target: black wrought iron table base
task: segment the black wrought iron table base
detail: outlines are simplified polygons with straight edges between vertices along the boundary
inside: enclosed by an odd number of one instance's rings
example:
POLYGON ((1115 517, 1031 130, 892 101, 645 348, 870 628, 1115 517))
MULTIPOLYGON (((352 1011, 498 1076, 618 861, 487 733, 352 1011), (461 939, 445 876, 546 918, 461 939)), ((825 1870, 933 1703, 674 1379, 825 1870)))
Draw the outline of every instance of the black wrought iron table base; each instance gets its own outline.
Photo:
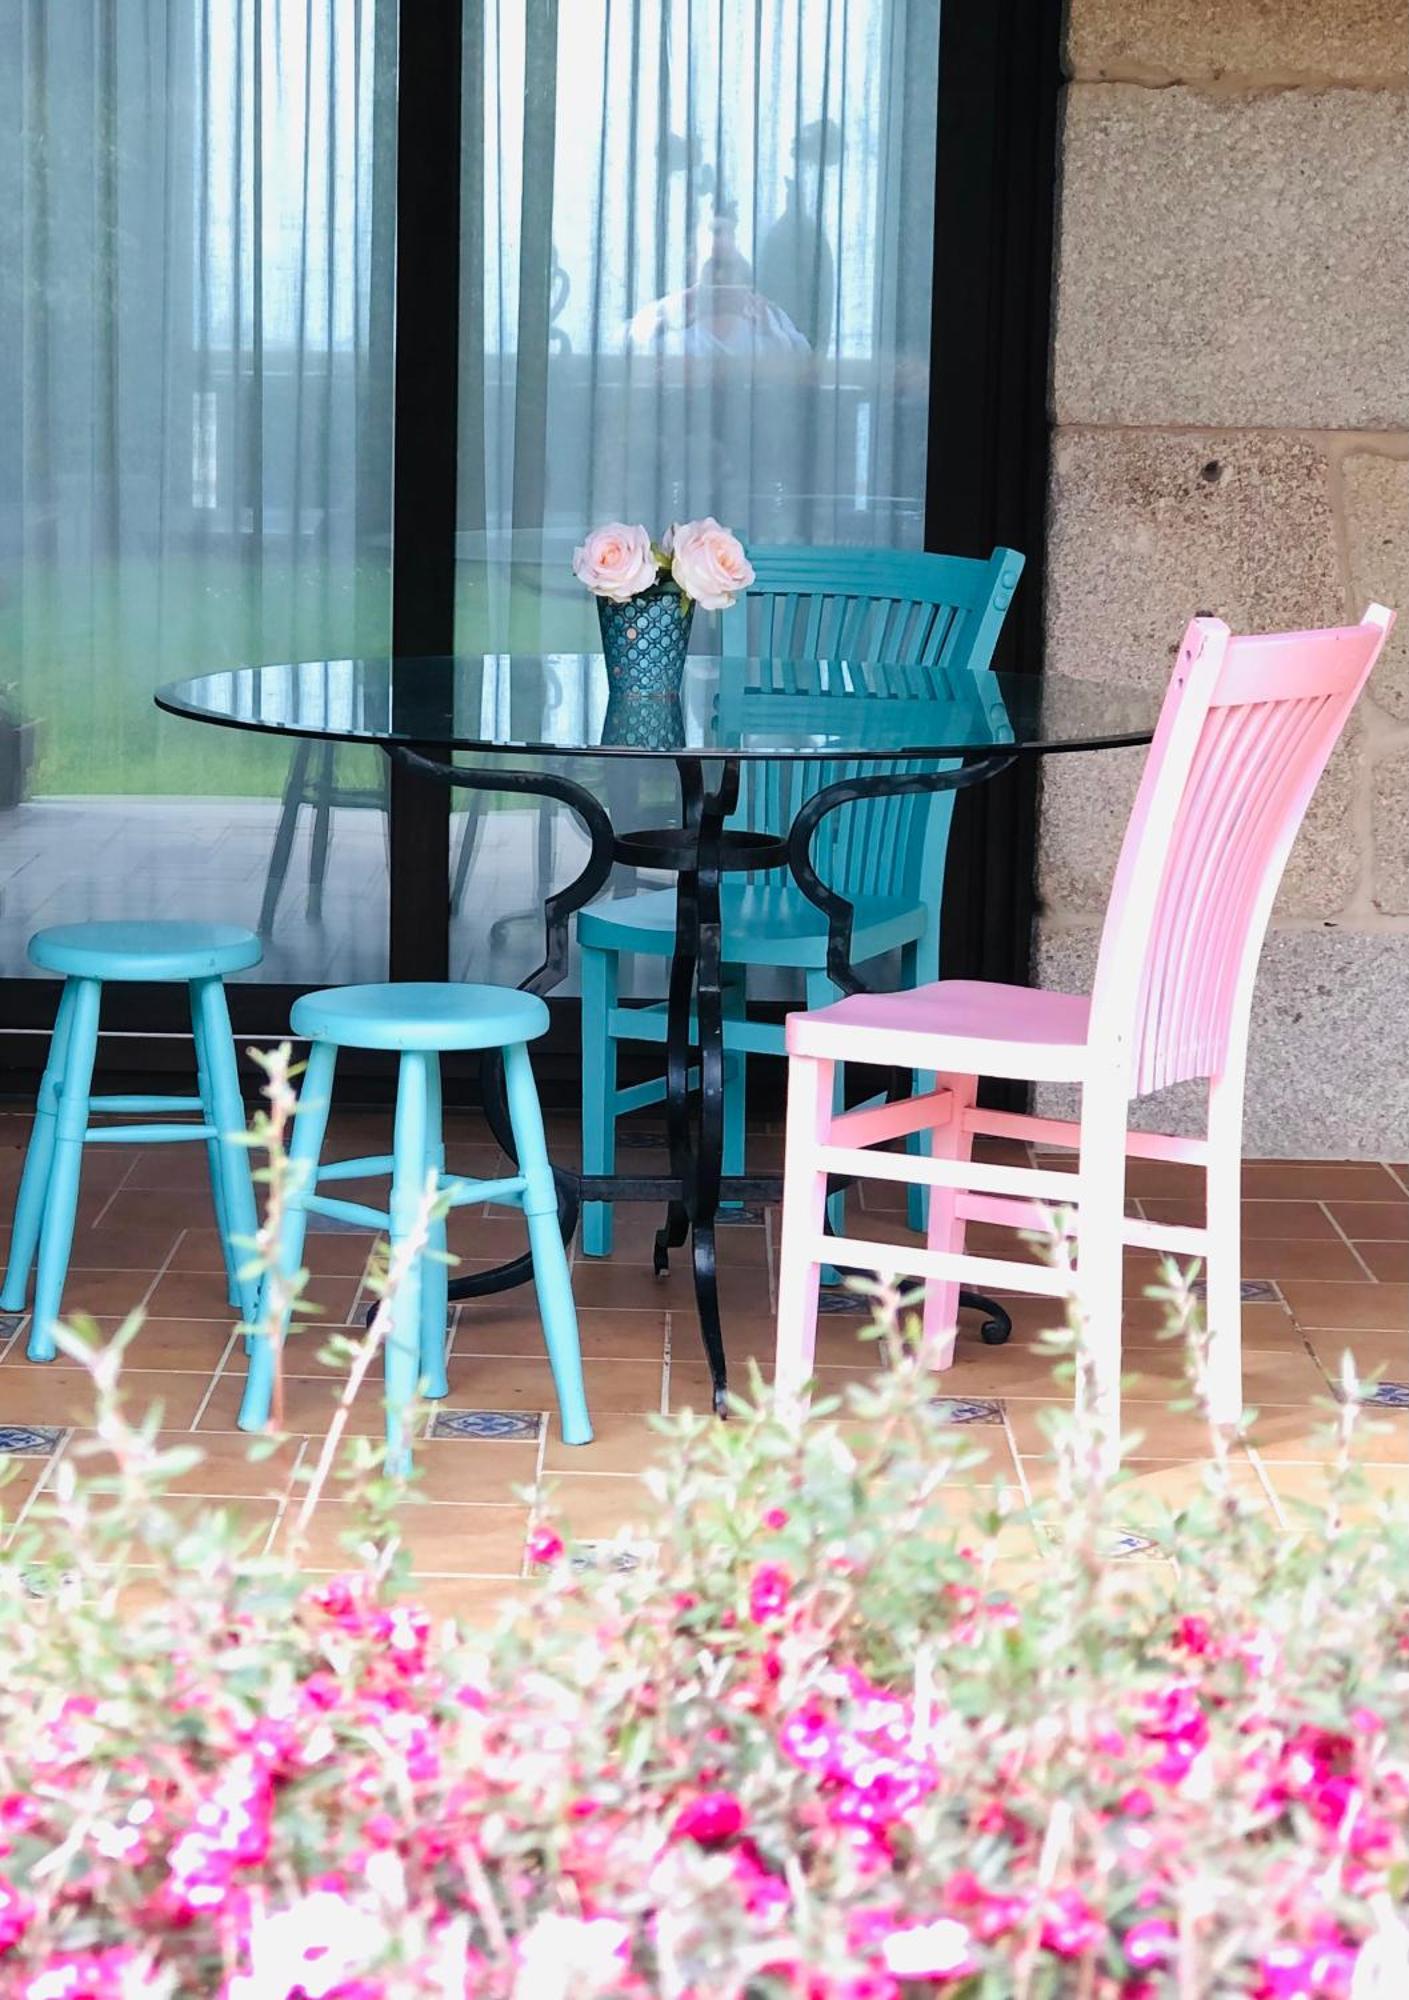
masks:
MULTIPOLYGON (((572 1238, 582 1200, 665 1201, 666 1217, 655 1239, 653 1262, 658 1276, 668 1269, 671 1250, 689 1247, 697 1308, 716 1412, 725 1413, 727 1366, 719 1308, 715 1231, 721 1202, 776 1202, 781 1178, 722 1175, 724 1042, 721 883, 724 874, 790 867, 799 887, 828 917, 828 973, 843 993, 863 990, 850 959, 852 907, 824 884, 810 863, 811 838, 823 816, 861 795, 961 788, 1003 767, 1006 757, 919 774, 890 772, 836 783, 810 801, 786 838, 727 826, 739 797, 739 764, 732 758, 710 760, 716 774, 707 785, 704 764, 697 756, 677 759, 682 807, 680 826, 618 835, 599 800, 582 786, 553 772, 454 767, 397 744, 387 753, 422 774, 460 788, 526 792, 561 800, 580 818, 589 836, 589 855, 577 878, 544 900, 545 958, 521 987, 540 996, 559 984, 567 971, 570 917, 605 888, 614 862, 676 874, 676 931, 667 998, 666 1117, 670 1159, 669 1174, 584 1176, 556 1169, 563 1239, 572 1238), (698 1070, 698 1088, 690 1088, 690 1069, 698 1070)), ((452 1301, 496 1294, 532 1279, 528 1253, 516 1260, 451 1281, 452 1301)), ((488 1051, 481 1067, 486 1120, 505 1154, 514 1157, 501 1058, 488 1051)), ((995 1301, 961 1290, 960 1304, 984 1312, 984 1340, 995 1345, 1009 1337, 1012 1322, 995 1301)))

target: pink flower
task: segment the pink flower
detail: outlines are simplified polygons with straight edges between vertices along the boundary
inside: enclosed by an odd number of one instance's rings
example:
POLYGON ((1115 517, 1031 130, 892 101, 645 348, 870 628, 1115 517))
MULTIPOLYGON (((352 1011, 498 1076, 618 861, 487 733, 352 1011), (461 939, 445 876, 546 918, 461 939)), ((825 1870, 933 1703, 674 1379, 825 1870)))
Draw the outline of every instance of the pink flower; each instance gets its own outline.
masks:
POLYGON ((773 1507, 766 1511, 763 1517, 763 1525, 774 1532, 779 1531, 787 1525, 790 1517, 787 1511, 778 1507, 773 1507))
POLYGON ((897 1930, 884 1941, 882 1955, 887 1970, 899 1979, 951 1980, 966 1977, 978 1969, 971 1951, 971 1936, 965 1925, 955 1919, 945 1918, 925 1924, 897 1930))
POLYGON ((787 1570, 777 1564, 765 1564, 756 1571, 751 1582, 749 1596, 750 1616, 754 1623, 764 1624, 781 1615, 786 1608, 791 1588, 791 1578, 787 1570))
POLYGON ((3 1876, 0 1876, 0 1953, 7 1952, 22 1938, 32 1919, 33 1907, 28 1898, 3 1876))
POLYGON ((669 541, 672 575, 683 592, 709 611, 728 609, 753 582, 756 575, 738 539, 711 516, 673 528, 669 541))
POLYGON ((1078 1958, 1095 1949, 1104 1939, 1107 1927, 1102 1919, 1075 1889, 1064 1889, 1053 1898, 1042 1924, 1041 1941, 1043 1947, 1064 1958, 1078 1958))
POLYGON ((1354 1957, 1349 1949, 1335 1944, 1304 1946, 1290 1943, 1273 1947, 1264 1957, 1258 1969, 1260 1983, 1256 1990, 1260 2000, 1333 2000, 1348 1992, 1354 1969, 1354 1957))
POLYGON ((578 579, 594 595, 622 604, 650 587, 657 579, 657 563, 646 527, 613 522, 595 529, 574 553, 571 566, 578 579))
POLYGON ((1174 1644, 1178 1649, 1197 1655, 1207 1654, 1212 1648, 1212 1632, 1208 1620, 1200 1616, 1191 1614, 1181 1618, 1174 1634, 1174 1644))
POLYGON ((1124 1935, 1123 1946, 1128 1963, 1140 1970, 1146 1970, 1163 1964, 1174 1954, 1175 1936, 1172 1926, 1165 1919, 1149 1918, 1136 1921, 1124 1935))
POLYGON ((528 1552, 531 1562, 542 1565, 552 1565, 563 1555, 565 1546, 557 1532, 549 1526, 541 1525, 530 1535, 528 1542, 528 1552))
POLYGON ((741 1804, 733 1794, 721 1790, 702 1794, 681 1809, 670 1828, 671 1841, 692 1840, 703 1846, 716 1846, 737 1835, 745 1824, 745 1813, 741 1804))

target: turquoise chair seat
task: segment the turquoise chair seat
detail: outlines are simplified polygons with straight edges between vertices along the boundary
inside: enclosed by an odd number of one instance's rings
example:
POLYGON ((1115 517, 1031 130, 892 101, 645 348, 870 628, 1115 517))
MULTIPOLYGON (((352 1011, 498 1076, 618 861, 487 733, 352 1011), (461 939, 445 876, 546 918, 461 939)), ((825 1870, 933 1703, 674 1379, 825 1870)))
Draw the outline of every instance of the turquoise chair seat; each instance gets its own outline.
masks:
POLYGON ((291 1016, 292 1031, 301 1038, 370 1050, 443 1052, 481 1050, 531 1041, 547 1032, 549 1009, 541 998, 513 989, 487 985, 406 982, 345 987, 305 996, 295 1003, 291 1016))
MULTIPOLYGON (((776 966, 808 970, 825 968, 828 936, 826 916, 790 883, 734 879, 726 879, 721 888, 722 958, 726 965, 776 966)), ((591 949, 626 951, 656 957, 670 956, 674 950, 675 890, 669 888, 590 906, 578 916, 579 943, 591 949)), ((870 898, 860 909, 853 936, 853 955, 860 963, 910 943, 923 936, 933 917, 926 906, 901 896, 870 898)))
POLYGON ((251 968, 261 961, 261 946, 256 934, 235 925, 176 921, 149 922, 97 921, 55 927, 38 933, 30 942, 29 957, 36 967, 67 977, 89 977, 108 982, 168 982, 215 977, 251 968))
POLYGON ((293 1033, 311 1041, 288 1154, 289 1181, 275 1263, 278 1285, 266 1278, 238 1421, 244 1430, 263 1431, 270 1418, 276 1352, 288 1333, 287 1286, 300 1267, 309 1214, 389 1233, 394 1266, 423 1222, 427 1188, 435 1187, 442 1209, 430 1219, 423 1256, 410 1256, 393 1296, 383 1354, 389 1470, 404 1473, 410 1459, 404 1412, 418 1394, 437 1399, 448 1394, 446 1351, 448 1267, 445 1209, 467 1205, 513 1207, 524 1215, 542 1326, 567 1445, 591 1442, 577 1324, 553 1174, 527 1044, 547 1031, 550 1014, 538 997, 497 986, 408 982, 346 987, 303 996, 291 1010, 293 1033), (502 1050, 509 1118, 518 1166, 489 1180, 446 1175, 440 1058, 444 1052, 502 1050), (399 1054, 393 1149, 388 1155, 327 1162, 322 1159, 338 1050, 345 1047, 399 1054), (383 1209, 324 1193, 328 1184, 390 1178, 389 1205, 383 1209))
POLYGON ((52 1361, 75 1225, 83 1152, 86 1144, 163 1144, 196 1141, 206 1146, 216 1224, 222 1244, 230 1302, 248 1322, 258 1299, 251 1264, 257 1220, 245 1133, 246 1124, 222 976, 257 965, 262 951, 256 934, 232 925, 177 921, 97 922, 58 926, 35 935, 28 948, 33 965, 65 977, 18 1194, 0 1311, 23 1311, 32 1267, 37 1264, 28 1357, 39 1362, 52 1361), (195 1095, 92 1095, 102 989, 106 981, 182 982, 189 988, 197 1087, 195 1095), (132 1122, 160 1113, 162 1122, 132 1122), (119 1123, 94 1123, 117 1115, 119 1123))

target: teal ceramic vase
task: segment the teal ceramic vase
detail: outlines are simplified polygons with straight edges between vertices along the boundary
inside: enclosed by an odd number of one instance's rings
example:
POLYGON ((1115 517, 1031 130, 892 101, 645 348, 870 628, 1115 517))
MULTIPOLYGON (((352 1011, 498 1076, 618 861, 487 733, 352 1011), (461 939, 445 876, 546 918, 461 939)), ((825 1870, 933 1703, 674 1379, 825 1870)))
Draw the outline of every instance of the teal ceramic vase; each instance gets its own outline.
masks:
POLYGON ((687 654, 694 607, 671 578, 665 578, 622 604, 599 598, 598 606, 610 696, 678 698, 687 654))
POLYGON ((600 739, 604 746, 664 750, 683 748, 685 739, 682 707, 678 693, 640 693, 614 687, 609 694, 600 739))

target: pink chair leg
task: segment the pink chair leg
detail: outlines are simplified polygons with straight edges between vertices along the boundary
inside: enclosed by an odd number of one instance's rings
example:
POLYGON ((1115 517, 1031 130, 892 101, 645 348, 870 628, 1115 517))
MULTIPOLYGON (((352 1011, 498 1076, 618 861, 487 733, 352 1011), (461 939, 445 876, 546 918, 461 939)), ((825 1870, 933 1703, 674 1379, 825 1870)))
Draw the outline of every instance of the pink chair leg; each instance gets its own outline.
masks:
MULTIPOLYGON (((926 1283, 922 1327, 925 1363, 934 1370, 944 1370, 952 1366, 957 1335, 959 1280, 931 1280, 926 1283)), ((936 1080, 952 1091, 952 1115, 946 1124, 931 1131, 929 1151, 932 1158, 968 1161, 972 1147, 972 1136, 965 1128, 964 1113, 972 1107, 976 1097, 977 1077, 945 1075, 936 1080)), ((958 1190, 935 1187, 930 1192, 926 1239, 929 1250, 963 1252, 966 1223, 957 1216, 958 1190)))
POLYGON ((1114 1471, 1120 1454, 1120 1388, 1123 1279, 1127 1099, 1119 1080, 1096 1077, 1085 1084, 1081 1112, 1075 1281, 1077 1302, 1083 1319, 1092 1375, 1091 1401, 1083 1407, 1083 1380, 1078 1380, 1077 1412, 1100 1426, 1105 1461, 1114 1471))
POLYGON ((1242 1414, 1241 1305, 1241 1216, 1243 1081, 1241 1073, 1231 1073, 1209 1083, 1209 1152, 1206 1181, 1208 1366, 1210 1414, 1218 1424, 1236 1425, 1242 1414))
POLYGON ((824 1227, 827 1183, 817 1152, 825 1140, 832 1116, 833 1062, 793 1055, 789 1064, 788 1097, 782 1227, 778 1275, 778 1306, 775 1387, 779 1401, 805 1402, 804 1390, 813 1372, 821 1263, 813 1251, 824 1227))

